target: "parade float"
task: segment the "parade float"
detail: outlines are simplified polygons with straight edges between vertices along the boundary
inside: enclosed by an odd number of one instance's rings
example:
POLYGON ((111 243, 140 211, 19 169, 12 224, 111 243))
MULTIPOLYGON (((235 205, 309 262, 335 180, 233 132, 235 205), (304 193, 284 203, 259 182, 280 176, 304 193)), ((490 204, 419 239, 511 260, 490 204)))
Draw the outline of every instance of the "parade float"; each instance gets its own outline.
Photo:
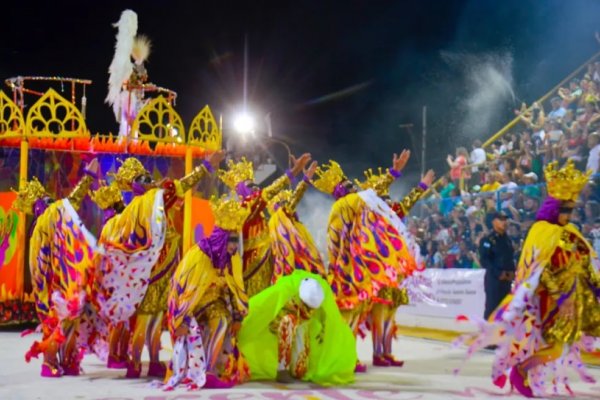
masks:
MULTIPOLYGON (((28 233, 31 229, 31 219, 13 209, 12 204, 16 197, 16 191, 28 180, 37 177, 49 193, 55 198, 65 197, 81 175, 85 161, 97 157, 103 177, 110 177, 122 160, 129 156, 136 156, 158 180, 167 176, 184 176, 205 156, 221 148, 221 127, 208 106, 201 108, 195 117, 186 125, 174 107, 176 92, 145 82, 130 82, 124 89, 126 99, 136 93, 144 99, 143 105, 132 118, 126 118, 118 136, 107 133, 92 133, 86 122, 86 87, 92 84, 90 80, 61 77, 18 77, 5 80, 9 91, 0 91, 0 325, 18 324, 35 321, 35 308, 33 302, 29 269, 26 264, 28 248, 28 233)), ((214 190, 214 181, 202 182, 193 193, 188 193, 184 204, 175 212, 174 219, 177 230, 181 236, 183 250, 187 249, 193 239, 195 228, 202 222, 205 230, 212 225, 210 209, 204 198, 214 190)), ((83 221, 92 232, 98 232, 102 222, 101 210, 87 198, 80 211, 83 221)))

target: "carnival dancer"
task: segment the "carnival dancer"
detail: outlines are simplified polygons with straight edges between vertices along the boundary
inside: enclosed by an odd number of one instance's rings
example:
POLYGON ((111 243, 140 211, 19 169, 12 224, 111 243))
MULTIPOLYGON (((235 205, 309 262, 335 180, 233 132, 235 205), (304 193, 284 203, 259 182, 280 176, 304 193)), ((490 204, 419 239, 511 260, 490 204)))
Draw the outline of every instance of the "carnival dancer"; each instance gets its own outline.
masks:
MULTIPOLYGON (((130 319, 136 312, 148 292, 149 285, 159 283, 155 278, 160 269, 170 267, 170 263, 163 264, 160 260, 165 260, 168 252, 172 250, 171 245, 165 247, 168 230, 167 212, 186 192, 194 187, 204 175, 214 172, 214 168, 224 157, 223 151, 214 153, 191 173, 180 180, 164 180, 159 187, 138 159, 129 158, 124 161, 115 175, 115 183, 119 189, 133 192, 135 196, 122 212, 107 221, 102 230, 99 241, 105 251, 95 259, 95 274, 94 291, 99 317, 108 324, 108 354, 107 367, 112 368, 127 368, 129 377, 138 377, 141 370, 139 358, 143 341, 133 348, 139 350, 132 361, 128 356, 128 349, 130 334, 130 319)), ((152 348, 155 353, 153 362, 158 362, 158 348, 152 348)), ((100 337, 105 333, 100 331, 100 337)))
MULTIPOLYGON (((168 220, 165 241, 157 262, 152 268, 146 292, 135 312, 135 316, 129 321, 131 334, 129 348, 130 361, 127 365, 127 378, 138 378, 141 374, 141 357, 144 345, 147 347, 150 359, 148 376, 164 377, 166 370, 164 363, 160 362, 159 356, 161 348, 161 338, 167 304, 168 286, 174 270, 180 259, 180 236, 175 229, 171 220, 172 216, 169 208, 165 214, 168 220)), ((121 190, 115 180, 109 185, 104 185, 92 194, 92 198, 105 213, 105 223, 117 214, 121 213, 125 207, 123 201, 121 190)))
POLYGON ((174 348, 171 366, 172 375, 164 387, 165 390, 171 390, 179 384, 186 384, 188 389, 209 388, 226 388, 242 382, 248 378, 248 368, 237 347, 235 337, 248 310, 248 299, 244 289, 241 258, 238 252, 240 240, 239 234, 250 210, 234 199, 210 200, 215 220, 215 227, 210 235, 202 239, 188 251, 175 271, 169 295, 168 326, 174 342, 174 348))
POLYGON ((243 244, 243 270, 246 293, 251 297, 270 285, 273 272, 273 262, 267 222, 264 211, 269 201, 277 194, 291 184, 295 176, 299 174, 310 160, 310 154, 306 153, 296 160, 292 155, 292 168, 286 171, 285 175, 279 178, 266 188, 260 189, 253 181, 254 177, 253 164, 244 158, 238 164, 232 160, 228 161, 227 170, 219 172, 219 178, 233 191, 239 196, 244 206, 249 208, 251 212, 242 230, 243 244))
POLYGON ((150 53, 151 43, 145 35, 136 35, 138 26, 137 14, 131 10, 124 10, 121 15, 120 20, 113 25, 118 28, 117 41, 115 45, 115 53, 109 69, 109 92, 106 98, 105 102, 112 106, 116 118, 120 125, 119 136, 123 138, 128 137, 130 128, 137 115, 146 103, 143 86, 148 81, 148 75, 144 64, 150 53), (134 62, 130 61, 133 57, 134 62))
POLYGON ((290 383, 297 379, 316 383, 324 386, 346 384, 353 382, 357 357, 354 335, 340 313, 329 285, 322 277, 303 270, 297 269, 289 275, 280 277, 276 283, 250 299, 248 316, 244 319, 239 335, 239 347, 248 363, 252 380, 276 380, 283 383, 290 383))
POLYGON ((325 268, 320 254, 310 233, 298 218, 296 211, 297 206, 308 188, 318 165, 314 160, 311 165, 304 172, 304 177, 294 190, 284 190, 277 194, 269 203, 268 207, 270 216, 268 224, 274 265, 272 279, 273 285, 282 276, 290 275, 294 270, 299 269, 314 273, 322 277, 326 277, 325 268))
POLYGON ((468 358, 474 351, 491 344, 498 344, 492 368, 493 383, 502 388, 508 379, 512 387, 527 397, 546 396, 546 384, 552 384, 554 393, 559 392, 561 383, 573 395, 569 386, 568 371, 572 367, 585 382, 593 383, 594 379, 587 371, 580 357, 583 351, 593 352, 600 344, 600 281, 599 262, 593 249, 575 225, 568 223, 580 192, 588 182, 590 173, 581 173, 570 159, 563 168, 559 170, 556 162, 549 164, 545 171, 548 194, 526 238, 517 269, 515 284, 512 291, 490 317, 489 322, 479 320, 479 334, 462 336, 456 344, 475 339, 469 347, 468 358))
POLYGON ((164 244, 157 261, 151 271, 147 289, 143 299, 137 308, 132 323, 130 346, 130 352, 131 362, 128 367, 127 378, 138 378, 141 373, 141 358, 144 345, 148 348, 150 361, 147 375, 161 378, 165 376, 166 366, 159 358, 161 347, 161 338, 165 321, 171 280, 175 270, 181 259, 180 248, 181 236, 177 231, 172 220, 174 215, 167 211, 167 229, 164 244))
POLYGON ((68 197, 57 201, 52 200, 36 177, 19 191, 13 207, 27 214, 34 214, 34 224, 31 234, 29 254, 29 264, 33 285, 33 292, 42 335, 42 342, 35 341, 26 355, 26 362, 43 352, 42 377, 59 377, 63 375, 80 375, 80 355, 77 339, 79 322, 86 300, 86 287, 89 279, 88 272, 97 248, 96 239, 85 227, 76 211, 80 206, 97 174, 99 169, 97 161, 93 159, 84 171, 84 175, 68 197))
MULTIPOLYGON (((313 181, 313 185, 322 192, 330 194, 336 199, 329 217, 328 228, 329 278, 332 289, 337 298, 337 303, 343 315, 356 336, 359 332, 359 327, 367 319, 372 303, 368 300, 376 297, 379 290, 389 284, 391 277, 395 278, 398 268, 402 268, 406 276, 417 267, 412 259, 412 263, 402 238, 390 223, 390 217, 384 213, 390 209, 377 195, 373 190, 367 190, 357 193, 357 186, 346 178, 340 166, 331 160, 329 165, 319 167, 316 172, 318 178, 313 181)), ((394 154, 394 164, 391 173, 398 174, 404 167, 410 154, 405 151, 399 157, 394 154)), ((366 372, 366 365, 358 363, 356 372, 366 372)))
MULTIPOLYGON (((413 286, 409 276, 405 276, 406 268, 404 264, 396 264, 397 269, 391 278, 389 283, 378 291, 369 316, 369 323, 372 332, 373 350, 373 365, 381 367, 402 367, 404 362, 396 359, 393 355, 392 346, 393 340, 396 336, 396 313, 399 306, 409 304, 409 288, 413 292, 419 291, 417 283, 413 286)), ((380 168, 377 174, 371 170, 365 171, 365 181, 361 182, 356 181, 357 185, 364 190, 371 189, 376 192, 379 197, 386 202, 393 214, 386 212, 390 222, 403 239, 408 255, 407 262, 416 264, 416 270, 421 270, 425 267, 420 256, 420 248, 415 239, 409 232, 402 220, 432 183, 435 177, 433 170, 429 170, 418 185, 414 188, 400 201, 393 201, 390 197, 389 189, 392 183, 398 178, 399 174, 392 175, 389 169, 384 172, 380 168)), ((398 163, 395 158, 394 164, 398 163)))

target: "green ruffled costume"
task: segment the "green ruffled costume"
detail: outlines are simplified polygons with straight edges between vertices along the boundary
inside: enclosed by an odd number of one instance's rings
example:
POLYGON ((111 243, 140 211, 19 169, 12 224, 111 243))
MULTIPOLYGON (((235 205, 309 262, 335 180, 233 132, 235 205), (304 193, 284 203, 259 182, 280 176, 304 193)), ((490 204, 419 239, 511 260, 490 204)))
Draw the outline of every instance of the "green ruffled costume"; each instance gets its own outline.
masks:
POLYGON ((301 281, 306 278, 316 279, 326 293, 321 307, 314 312, 309 322, 310 336, 310 349, 307 374, 302 379, 324 386, 347 384, 354 382, 354 371, 357 360, 355 338, 347 324, 342 318, 329 285, 320 276, 301 270, 296 270, 290 275, 279 278, 276 284, 267 288, 249 299, 249 313, 244 320, 238 338, 239 348, 249 364, 252 380, 275 380, 278 367, 278 338, 269 328, 270 322, 277 317, 279 312, 294 296, 298 296, 301 281))

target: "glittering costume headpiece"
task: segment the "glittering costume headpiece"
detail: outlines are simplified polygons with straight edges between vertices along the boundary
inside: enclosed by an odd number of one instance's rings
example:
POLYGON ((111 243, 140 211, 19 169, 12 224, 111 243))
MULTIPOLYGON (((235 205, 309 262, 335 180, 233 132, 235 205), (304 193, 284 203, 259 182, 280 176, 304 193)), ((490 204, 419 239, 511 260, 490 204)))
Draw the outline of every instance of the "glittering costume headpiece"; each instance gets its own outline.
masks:
POLYGON ((132 183, 136 177, 149 172, 144 168, 142 163, 136 158, 131 157, 123 161, 116 174, 114 174, 115 181, 119 189, 125 191, 132 191, 132 183))
POLYGON ((227 170, 218 170, 218 176, 221 181, 231 189, 235 190, 237 185, 247 180, 254 180, 253 166, 252 162, 247 161, 244 157, 240 162, 236 163, 235 161, 231 160, 227 160, 227 170))
POLYGON ((389 169, 383 170, 380 166, 376 175, 372 169, 368 169, 364 174, 366 179, 363 183, 358 180, 355 180, 356 185, 360 187, 363 190, 371 189, 375 191, 379 196, 389 196, 389 189, 393 181, 388 177, 389 173, 389 169))
POLYGON ((25 183, 25 185, 17 192, 17 197, 12 206, 15 209, 28 214, 33 214, 33 207, 37 200, 41 199, 48 195, 45 189, 35 176, 31 181, 25 183))
POLYGON ((345 176, 342 169, 338 163, 334 161, 330 160, 329 164, 324 164, 318 167, 316 171, 315 170, 316 179, 313 179, 313 183, 314 187, 320 191, 328 194, 332 194, 336 188, 336 186, 345 180, 345 176))
POLYGON ((109 185, 105 184, 95 191, 91 193, 91 198, 101 209, 105 210, 111 207, 115 204, 123 201, 122 194, 120 189, 115 180, 109 185))
POLYGON ((250 209, 242 206, 241 203, 234 199, 228 199, 224 196, 219 199, 214 197, 210 201, 211 208, 215 218, 215 225, 227 231, 240 231, 242 228, 245 221, 250 213, 250 209))
POLYGON ((270 212, 274 212, 275 211, 280 207, 282 203, 287 204, 291 199, 294 193, 290 190, 283 190, 279 192, 268 202, 267 206, 270 212))
POLYGON ((576 201, 580 193, 588 182, 592 171, 585 173, 578 170, 575 166, 572 160, 568 160, 564 167, 558 170, 558 164, 556 161, 548 164, 545 169, 545 176, 547 183, 547 190, 549 195, 554 198, 563 201, 576 201))

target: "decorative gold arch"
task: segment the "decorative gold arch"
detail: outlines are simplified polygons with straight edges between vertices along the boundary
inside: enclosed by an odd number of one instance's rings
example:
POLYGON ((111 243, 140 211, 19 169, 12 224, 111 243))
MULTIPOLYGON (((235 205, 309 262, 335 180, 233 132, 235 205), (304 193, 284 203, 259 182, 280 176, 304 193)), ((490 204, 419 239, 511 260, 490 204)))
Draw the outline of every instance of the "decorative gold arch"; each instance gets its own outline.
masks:
POLYGON ((188 144, 199 146, 211 151, 216 151, 221 149, 222 143, 222 135, 219 126, 208 105, 206 105, 194 118, 190 126, 188 136, 188 144))
POLYGON ((26 124, 26 134, 32 136, 40 137, 63 138, 70 138, 87 137, 89 134, 83 117, 77 107, 57 93, 54 89, 50 88, 30 109, 27 115, 26 124))
POLYGON ((25 121, 22 113, 20 109, 4 92, 0 90, 0 139, 20 137, 24 134, 25 128, 25 121))
POLYGON ((186 140, 185 129, 181 118, 169 103, 163 96, 158 96, 149 102, 138 114, 131 128, 130 137, 137 138, 152 142, 160 142, 185 144, 186 140))

